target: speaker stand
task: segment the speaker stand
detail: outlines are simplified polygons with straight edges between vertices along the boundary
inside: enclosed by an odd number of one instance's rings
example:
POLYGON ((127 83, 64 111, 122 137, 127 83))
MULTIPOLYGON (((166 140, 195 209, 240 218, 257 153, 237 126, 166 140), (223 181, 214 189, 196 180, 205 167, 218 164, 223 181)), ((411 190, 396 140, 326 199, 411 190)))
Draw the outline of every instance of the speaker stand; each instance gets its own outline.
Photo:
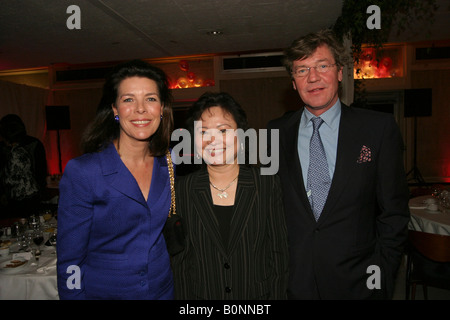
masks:
POLYGON ((58 153, 59 167, 59 171, 61 175, 62 173, 62 165, 61 154, 60 137, 60 131, 59 129, 55 131, 57 131, 57 141, 58 153))
POLYGON ((425 181, 422 176, 418 167, 417 166, 417 116, 414 116, 414 143, 413 164, 413 168, 407 173, 407 177, 411 175, 412 173, 412 177, 407 181, 415 180, 420 184, 425 184, 425 181))

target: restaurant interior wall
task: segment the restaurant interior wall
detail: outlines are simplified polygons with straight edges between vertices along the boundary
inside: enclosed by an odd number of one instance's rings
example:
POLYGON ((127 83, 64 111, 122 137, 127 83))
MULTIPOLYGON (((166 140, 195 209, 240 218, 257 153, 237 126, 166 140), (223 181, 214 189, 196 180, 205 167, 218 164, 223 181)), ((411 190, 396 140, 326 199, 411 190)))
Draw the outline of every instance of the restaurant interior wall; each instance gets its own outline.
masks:
MULTIPOLYGON (((403 62, 404 68, 402 77, 364 80, 367 93, 374 96, 395 92, 401 94, 402 90, 427 87, 432 89, 433 95, 432 116, 418 119, 418 145, 417 156, 418 166, 426 182, 450 182, 450 131, 446 128, 450 120, 450 96, 450 59, 438 59, 431 61, 415 59, 415 48, 437 44, 432 43, 413 43, 399 44, 403 51, 403 62)), ((221 69, 221 56, 202 57, 211 60, 213 64, 212 77, 214 81, 214 86, 172 90, 175 100, 174 111, 183 117, 187 108, 205 91, 227 91, 238 100, 249 115, 250 126, 257 129, 264 128, 269 120, 279 116, 290 110, 296 109, 301 102, 292 87, 291 80, 283 70, 227 73, 221 69)), ((71 130, 61 131, 62 159, 63 166, 73 157, 80 155, 81 151, 79 145, 81 135, 87 124, 93 118, 101 93, 101 81, 92 81, 54 86, 50 68, 48 72, 35 70, 28 75, 22 71, 18 75, 0 73, 0 80, 46 89, 49 93, 46 103, 42 103, 42 114, 44 118, 44 105, 70 105, 71 115, 71 130)), ((401 97, 396 110, 396 115, 405 143, 405 167, 408 171, 412 164, 413 142, 413 119, 399 116, 404 112, 401 97)), ((50 173, 56 173, 58 167, 56 141, 53 132, 42 132, 30 131, 30 133, 43 138, 49 160, 50 173)), ((450 40, 438 44, 447 45, 450 40)), ((1 117, 6 110, 0 110, 1 117)), ((18 110, 22 110, 18 105, 18 110)))
POLYGON ((15 71, 17 70, 9 71, 4 71, 0 72, 0 79, 3 81, 7 81, 13 83, 25 85, 32 87, 35 87, 45 89, 50 89, 49 76, 49 68, 45 68, 40 68, 36 70, 29 70, 15 71))
POLYGON ((432 116, 417 118, 417 143, 418 147, 417 154, 417 165, 426 182, 445 182, 450 183, 450 131, 448 128, 450 121, 450 95, 449 91, 450 85, 450 69, 423 70, 415 70, 411 72, 412 88, 424 88, 428 87, 432 89, 432 116))
MULTIPOLYGON (((450 73, 450 56, 441 55, 434 59, 418 59, 415 53, 426 48, 432 52, 434 48, 447 48, 450 44, 450 40, 440 41, 392 44, 392 46, 401 46, 403 50, 403 76, 381 79, 369 79, 363 80, 365 93, 375 96, 397 91, 401 94, 399 108, 397 112, 396 119, 401 129, 405 145, 405 167, 408 172, 413 167, 414 153, 414 117, 404 117, 404 93, 406 89, 417 89, 430 88, 432 92, 431 116, 417 118, 417 166, 425 182, 429 184, 436 183, 450 183, 450 132, 447 128, 450 118, 450 73)), ((412 176, 407 177, 411 184, 419 182, 412 176)))

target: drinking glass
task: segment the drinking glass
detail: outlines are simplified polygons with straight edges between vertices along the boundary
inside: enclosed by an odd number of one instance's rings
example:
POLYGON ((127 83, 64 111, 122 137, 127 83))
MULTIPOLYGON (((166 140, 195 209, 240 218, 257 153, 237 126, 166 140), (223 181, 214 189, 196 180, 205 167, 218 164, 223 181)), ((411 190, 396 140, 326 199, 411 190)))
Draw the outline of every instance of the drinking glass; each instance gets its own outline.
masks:
POLYGON ((448 195, 441 197, 440 201, 441 211, 444 213, 450 213, 450 196, 448 195))
MULTIPOLYGON (((49 244, 55 249, 52 253, 52 254, 56 254, 57 238, 57 236, 56 229, 49 238, 48 240, 48 244, 49 244)), ((46 244, 47 246, 47 243, 46 244)))
POLYGON ((40 226, 39 216, 32 215, 29 219, 29 228, 33 230, 38 229, 40 226))
POLYGON ((19 228, 22 235, 27 229, 28 227, 28 220, 25 218, 20 218, 19 223, 19 228))
POLYGON ((27 232, 24 232, 19 239, 20 243, 19 241, 20 250, 19 248, 20 251, 25 251, 27 252, 31 250, 32 238, 33 238, 32 233, 31 234, 28 230, 27 232))
POLYGON ((41 254, 40 247, 44 240, 44 235, 42 231, 38 229, 35 229, 33 233, 33 237, 32 239, 34 243, 37 247, 35 254, 35 257, 36 261, 39 261, 39 258, 41 254))

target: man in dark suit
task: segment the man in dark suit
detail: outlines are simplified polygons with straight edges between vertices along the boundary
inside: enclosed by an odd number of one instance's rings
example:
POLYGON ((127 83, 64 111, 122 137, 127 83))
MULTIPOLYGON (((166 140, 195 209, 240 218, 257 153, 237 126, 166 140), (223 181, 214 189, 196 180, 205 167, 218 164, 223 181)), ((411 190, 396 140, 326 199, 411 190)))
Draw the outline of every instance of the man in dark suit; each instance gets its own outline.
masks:
POLYGON ((329 29, 297 39, 285 52, 285 65, 292 78, 293 86, 306 106, 269 123, 268 130, 279 129, 279 146, 280 168, 278 173, 281 178, 289 237, 290 260, 289 299, 391 299, 395 280, 407 234, 407 226, 409 219, 408 200, 409 196, 403 164, 402 151, 402 137, 392 115, 361 109, 351 108, 341 103, 338 95, 339 83, 343 77, 343 67, 346 63, 345 50, 329 29), (316 138, 312 139, 313 127, 312 118, 321 117, 316 138), (317 150, 325 151, 323 156, 317 155, 317 150), (309 164, 319 159, 323 162, 309 164), (310 140, 317 144, 310 146, 310 140))

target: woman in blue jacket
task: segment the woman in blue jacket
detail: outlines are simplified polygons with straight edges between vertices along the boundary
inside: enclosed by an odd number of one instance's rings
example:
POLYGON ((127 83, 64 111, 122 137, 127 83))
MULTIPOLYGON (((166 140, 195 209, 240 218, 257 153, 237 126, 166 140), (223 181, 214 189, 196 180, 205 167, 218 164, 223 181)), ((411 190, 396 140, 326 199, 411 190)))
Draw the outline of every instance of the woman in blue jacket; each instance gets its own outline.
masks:
POLYGON ((84 155, 68 162, 60 186, 60 195, 58 215, 58 291, 61 299, 173 299, 173 282, 169 256, 162 230, 168 215, 171 201, 169 174, 165 155, 170 143, 170 135, 173 128, 172 100, 166 76, 163 71, 140 60, 123 63, 114 69, 106 80, 103 90, 103 96, 97 110, 97 115, 83 137, 84 155))

